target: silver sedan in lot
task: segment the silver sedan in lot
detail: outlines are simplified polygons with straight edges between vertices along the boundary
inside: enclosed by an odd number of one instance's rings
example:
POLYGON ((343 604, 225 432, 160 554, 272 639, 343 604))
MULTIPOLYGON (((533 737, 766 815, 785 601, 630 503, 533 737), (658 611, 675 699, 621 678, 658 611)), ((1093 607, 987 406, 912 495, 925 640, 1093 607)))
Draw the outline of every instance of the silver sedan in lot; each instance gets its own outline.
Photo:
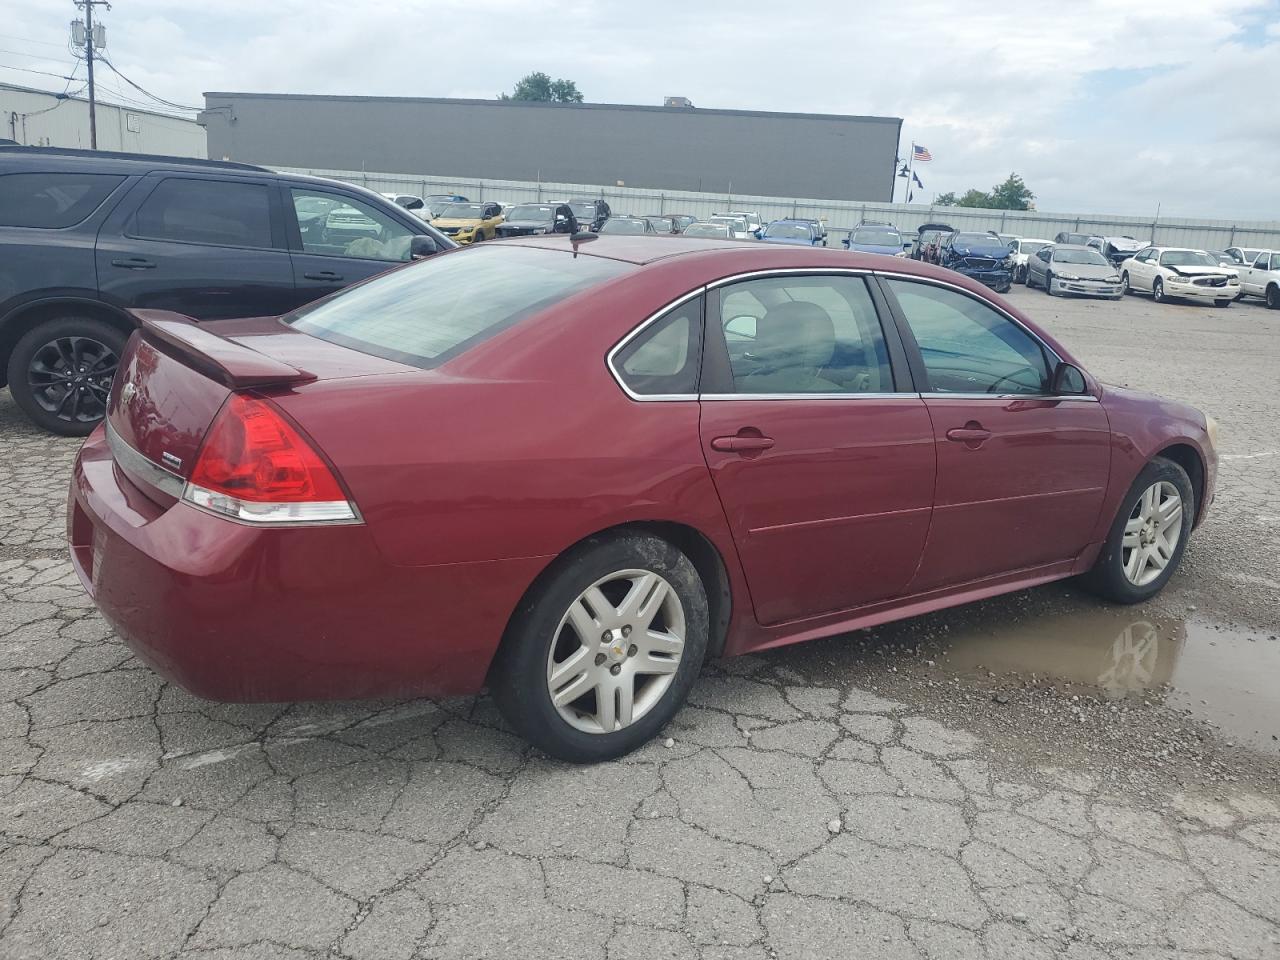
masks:
POLYGON ((1070 294, 1120 299, 1123 294, 1121 279, 1116 267, 1095 249, 1081 245, 1056 244, 1043 247, 1028 258, 1025 280, 1027 288, 1042 287, 1051 296, 1070 294))

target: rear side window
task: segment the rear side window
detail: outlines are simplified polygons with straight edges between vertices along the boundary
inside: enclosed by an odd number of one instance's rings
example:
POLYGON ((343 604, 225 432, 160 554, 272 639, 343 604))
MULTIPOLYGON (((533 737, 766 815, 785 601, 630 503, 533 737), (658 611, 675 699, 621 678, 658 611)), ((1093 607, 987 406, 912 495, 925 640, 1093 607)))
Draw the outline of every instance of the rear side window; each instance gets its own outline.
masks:
POLYGON ((623 347, 614 359, 615 369, 631 392, 643 396, 683 396, 697 394, 702 335, 702 297, 700 296, 675 307, 623 347))
POLYGON ((268 187, 260 184, 181 178, 170 178, 161 182, 142 204, 134 216, 130 234, 139 238, 236 247, 270 248, 272 244, 268 187))
POLYGON ((506 328, 569 297, 632 269, 627 263, 590 256, 573 256, 566 252, 486 244, 477 249, 441 255, 383 275, 284 318, 296 328, 317 337, 362 352, 421 367, 431 367, 450 359, 506 328))
POLYGON ((120 175, 77 173, 19 173, 0 176, 0 226, 10 226, 55 229, 73 226, 82 222, 126 179, 120 175))

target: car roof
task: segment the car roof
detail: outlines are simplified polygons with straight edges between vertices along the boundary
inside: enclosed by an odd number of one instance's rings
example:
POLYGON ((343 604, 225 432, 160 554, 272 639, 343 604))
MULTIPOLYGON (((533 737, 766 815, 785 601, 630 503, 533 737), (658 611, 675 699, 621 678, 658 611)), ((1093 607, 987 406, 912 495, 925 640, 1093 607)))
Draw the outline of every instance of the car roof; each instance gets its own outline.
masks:
MULTIPOLYGON (((578 254, 616 260, 641 266, 662 261, 698 257, 725 261, 727 272, 734 272, 739 263, 743 269, 782 269, 793 268, 883 270, 918 273, 924 276, 955 276, 950 272, 889 255, 849 252, 844 249, 760 243, 749 239, 741 241, 661 235, 598 235, 596 240, 578 244, 578 254)), ((540 236, 503 239, 500 243, 572 252, 572 247, 566 235, 540 235, 540 236)))
POLYGON ((0 145, 0 160, 35 160, 41 170, 77 170, 90 163, 104 172, 136 173, 158 169, 187 169, 207 171, 212 168, 232 172, 275 173, 264 167, 239 162, 186 157, 53 147, 39 147, 0 145))
POLYGON ((1055 252, 1061 250, 1088 251, 1098 252, 1094 248, 1086 245, 1078 244, 1063 244, 1051 244, 1054 248, 1055 252))

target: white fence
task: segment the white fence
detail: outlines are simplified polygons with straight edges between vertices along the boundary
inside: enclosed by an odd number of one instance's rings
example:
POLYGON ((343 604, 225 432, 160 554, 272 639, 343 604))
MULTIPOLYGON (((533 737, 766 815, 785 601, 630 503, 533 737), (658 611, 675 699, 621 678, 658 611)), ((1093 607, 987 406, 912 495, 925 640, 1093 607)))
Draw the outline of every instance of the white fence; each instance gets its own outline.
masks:
POLYGON ((824 218, 831 233, 843 233, 861 220, 884 220, 907 232, 926 222, 944 222, 959 229, 994 230, 1019 236, 1050 239, 1061 231, 1132 237, 1165 245, 1219 250, 1231 246, 1280 248, 1280 221, 1259 222, 1110 215, 987 210, 924 205, 749 196, 579 184, 493 180, 279 167, 281 171, 311 174, 358 183, 376 191, 423 195, 455 192, 474 200, 509 202, 603 197, 616 214, 684 213, 702 218, 731 209, 758 211, 766 221, 783 217, 824 218))

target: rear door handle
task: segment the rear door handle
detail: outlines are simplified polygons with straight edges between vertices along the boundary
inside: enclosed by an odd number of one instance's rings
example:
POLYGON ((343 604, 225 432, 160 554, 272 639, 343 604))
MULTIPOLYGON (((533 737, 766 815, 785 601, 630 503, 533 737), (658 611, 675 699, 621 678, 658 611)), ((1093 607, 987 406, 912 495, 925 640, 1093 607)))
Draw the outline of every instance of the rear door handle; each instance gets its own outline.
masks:
POLYGON ((946 433, 947 439, 956 442, 961 442, 972 448, 976 448, 991 437, 991 432, 982 427, 980 423, 973 421, 969 421, 962 427, 949 429, 946 433))
POLYGON ((324 271, 303 273, 305 279, 321 281, 343 281, 343 276, 333 271, 324 271))
POLYGON ((130 257, 128 258, 119 258, 111 260, 111 265, 122 268, 131 269, 151 269, 157 267, 154 261, 141 257, 130 257))
POLYGON ((772 448, 775 443, 774 438, 750 436, 727 436, 714 438, 711 442, 712 449, 722 452, 757 452, 772 448))

